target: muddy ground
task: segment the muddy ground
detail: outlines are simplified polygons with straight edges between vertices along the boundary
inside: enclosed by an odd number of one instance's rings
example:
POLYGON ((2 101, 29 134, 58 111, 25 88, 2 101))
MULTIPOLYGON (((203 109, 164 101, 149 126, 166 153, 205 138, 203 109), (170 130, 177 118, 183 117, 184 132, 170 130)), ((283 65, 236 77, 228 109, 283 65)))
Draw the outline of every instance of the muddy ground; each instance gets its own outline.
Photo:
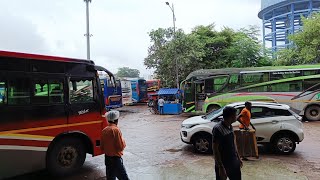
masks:
MULTIPOLYGON (((180 139, 179 130, 182 122, 186 117, 170 115, 162 116, 151 114, 147 107, 141 105, 139 106, 131 106, 120 109, 121 113, 121 117, 119 124, 127 143, 127 147, 123 159, 130 179, 137 180, 154 180, 197 179, 212 179, 215 177, 213 168, 214 162, 211 155, 202 155, 194 153, 192 145, 183 144, 180 139)), ((242 176, 244 180, 264 179, 273 180, 277 179, 282 180, 303 179, 320 180, 320 122, 304 122, 305 140, 298 145, 296 150, 292 155, 284 156, 270 153, 263 148, 259 148, 260 152, 260 160, 253 159, 245 162, 242 171, 242 176)), ((100 180, 105 179, 104 156, 92 157, 88 156, 83 168, 78 173, 60 179, 67 180, 100 180)), ((48 176, 46 172, 42 171, 14 178, 14 180, 37 179, 57 179, 48 176)))

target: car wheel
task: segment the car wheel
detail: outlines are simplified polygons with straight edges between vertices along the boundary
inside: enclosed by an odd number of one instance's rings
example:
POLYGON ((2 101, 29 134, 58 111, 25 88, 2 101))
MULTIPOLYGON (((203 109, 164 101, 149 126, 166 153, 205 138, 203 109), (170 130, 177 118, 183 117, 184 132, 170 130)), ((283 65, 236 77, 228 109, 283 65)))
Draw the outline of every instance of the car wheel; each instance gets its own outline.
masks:
POLYGON ((315 121, 320 120, 320 106, 314 105, 312 105, 308 107, 307 108, 305 112, 305 116, 308 120, 315 121))
POLYGON ((207 108, 206 113, 209 113, 216 110, 220 108, 219 106, 215 105, 211 105, 207 108))
POLYGON ((283 154, 291 154, 296 148, 296 144, 294 138, 291 137, 291 136, 284 134, 279 134, 273 141, 273 149, 276 153, 283 154))
POLYGON ((85 160, 86 156, 85 146, 83 144, 81 140, 74 138, 65 138, 55 143, 50 149, 47 155, 47 168, 51 174, 59 176, 72 173, 79 169, 83 164, 85 160))
POLYGON ((196 152, 201 153, 205 153, 205 154, 213 152, 212 151, 212 141, 210 136, 208 135, 198 135, 198 136, 194 138, 193 145, 196 152))

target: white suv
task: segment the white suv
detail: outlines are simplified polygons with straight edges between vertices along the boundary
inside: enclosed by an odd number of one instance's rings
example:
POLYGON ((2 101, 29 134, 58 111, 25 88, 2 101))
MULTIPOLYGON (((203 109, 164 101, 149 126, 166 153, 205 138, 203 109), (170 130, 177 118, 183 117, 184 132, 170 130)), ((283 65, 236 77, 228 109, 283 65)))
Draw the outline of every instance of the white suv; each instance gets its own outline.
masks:
MULTIPOLYGON (((264 144, 270 144, 273 150, 277 152, 277 153, 288 154, 292 153, 296 147, 296 143, 300 142, 304 139, 303 126, 300 116, 293 112, 288 105, 274 103, 258 102, 252 102, 251 114, 252 113, 251 123, 255 126, 256 130, 257 143, 264 144)), ((189 118, 182 122, 180 134, 182 141, 188 144, 193 144, 196 152, 204 153, 208 153, 212 151, 212 129, 222 119, 223 107, 204 116, 198 116, 189 118)), ((238 115, 244 107, 244 102, 239 103, 235 103, 228 105, 237 109, 238 115)), ((236 130, 238 127, 240 122, 236 122, 232 125, 236 130)))

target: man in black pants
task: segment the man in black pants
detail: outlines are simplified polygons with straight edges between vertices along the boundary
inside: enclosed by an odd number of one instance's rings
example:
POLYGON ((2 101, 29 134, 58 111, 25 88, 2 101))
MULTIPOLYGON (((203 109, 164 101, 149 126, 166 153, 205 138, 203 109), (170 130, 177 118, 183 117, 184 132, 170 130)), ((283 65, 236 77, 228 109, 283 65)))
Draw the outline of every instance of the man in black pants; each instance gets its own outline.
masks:
POLYGON ((237 147, 235 142, 233 129, 231 124, 235 122, 237 117, 236 113, 236 109, 232 107, 225 107, 223 111, 223 116, 224 120, 215 125, 212 131, 213 137, 212 135, 212 139, 214 154, 215 164, 216 180, 226 180, 228 176, 229 180, 241 180, 241 174, 242 162, 237 151, 237 147))

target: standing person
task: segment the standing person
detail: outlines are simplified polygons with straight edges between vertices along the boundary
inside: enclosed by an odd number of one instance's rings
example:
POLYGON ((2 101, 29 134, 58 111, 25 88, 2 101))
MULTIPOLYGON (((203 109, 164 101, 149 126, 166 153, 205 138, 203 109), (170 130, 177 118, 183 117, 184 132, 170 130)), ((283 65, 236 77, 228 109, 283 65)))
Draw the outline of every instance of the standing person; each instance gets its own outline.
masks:
MULTIPOLYGON (((252 125, 251 120, 251 113, 252 103, 247 101, 246 103, 245 101, 245 107, 241 112, 237 118, 240 123, 239 126, 240 129, 250 130, 249 129, 250 124, 254 130, 256 128, 252 125)), ((248 160, 247 157, 243 156, 242 155, 242 160, 248 160)), ((246 146, 245 143, 240 144, 242 145, 244 149, 246 148, 243 146, 246 146)))
POLYGON ((163 108, 165 103, 165 99, 164 101, 163 97, 159 97, 161 98, 158 100, 159 109, 161 116, 163 113, 163 108))
POLYGON ((229 180, 241 180, 241 169, 243 165, 238 153, 234 135, 233 129, 231 124, 235 122, 237 117, 236 113, 236 109, 232 107, 225 107, 223 111, 223 118, 224 120, 215 125, 212 131, 212 143, 214 154, 215 164, 216 180, 226 180, 228 176, 229 180))
POLYGON ((251 122, 250 121, 251 117, 251 113, 252 103, 247 101, 246 103, 245 101, 245 107, 241 112, 237 118, 240 122, 239 128, 241 129, 245 129, 248 130, 250 125, 251 124, 252 126, 251 122))
POLYGON ((122 136, 122 134, 120 130, 117 125, 118 125, 118 120, 120 115, 119 111, 109 111, 106 115, 106 119, 107 119, 109 123, 107 127, 103 129, 102 133, 101 142, 101 149, 105 154, 105 160, 106 170, 107 180, 114 180, 117 178, 120 180, 129 180, 126 170, 123 164, 123 158, 122 160, 123 151, 126 146, 126 144, 122 136))

